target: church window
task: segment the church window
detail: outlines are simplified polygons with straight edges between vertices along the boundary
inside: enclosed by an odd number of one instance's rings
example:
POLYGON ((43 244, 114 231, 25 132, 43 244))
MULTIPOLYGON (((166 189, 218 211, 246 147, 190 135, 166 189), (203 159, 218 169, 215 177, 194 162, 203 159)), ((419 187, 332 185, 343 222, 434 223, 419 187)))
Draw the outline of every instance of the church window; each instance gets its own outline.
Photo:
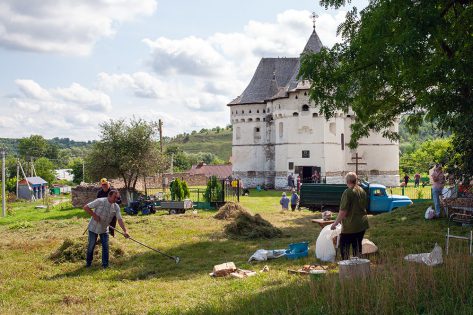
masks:
POLYGON ((245 119, 242 119, 239 121, 244 122, 245 122, 245 119))
POLYGON ((342 132, 341 137, 341 150, 344 150, 344 144, 345 146, 344 139, 344 135, 342 132))
POLYGON ((250 118, 249 117, 248 122, 252 122, 253 120, 254 119, 250 118))
POLYGON ((264 123, 266 121, 264 117, 263 120, 264 123))
POLYGON ((270 108, 268 108, 267 111, 267 113, 270 113, 270 108))
POLYGON ((260 118, 256 118, 256 121, 259 122, 260 120, 260 118))
POLYGON ((296 112, 294 112, 293 115, 295 117, 299 116, 300 115, 296 112))
POLYGON ((236 109, 235 114, 238 114, 238 111, 236 109))
POLYGON ((337 123, 333 122, 329 124, 329 129, 330 133, 333 133, 331 134, 336 135, 336 124, 337 123))
POLYGON ((293 170, 294 168, 294 162, 289 162, 288 164, 288 168, 289 170, 293 170))
POLYGON ((309 111, 309 105, 306 104, 302 106, 302 111, 309 111))
POLYGON ((351 118, 351 115, 347 115, 347 118, 351 118))
POLYGON ((237 126, 235 136, 238 141, 241 137, 241 129, 242 128, 238 127, 237 126))
POLYGON ((249 110, 250 115, 251 114, 251 110, 249 110))
POLYGON ((258 108, 257 113, 259 113, 259 109, 258 108))
POLYGON ((279 125, 279 137, 282 138, 283 136, 283 122, 280 122, 279 125))
POLYGON ((298 96, 296 94, 295 99, 298 99, 298 96))
POLYGON ((310 158, 310 151, 308 150, 302 150, 302 158, 310 158))
POLYGON ((255 130, 255 132, 260 132, 260 128, 258 127, 256 127, 255 130))
POLYGON ((264 114, 266 112, 264 108, 263 111, 264 114))
POLYGON ((244 114, 244 110, 242 110, 242 114, 244 114))
POLYGON ((304 92, 304 96, 307 96, 307 92, 304 92))
POLYGON ((318 113, 313 113, 312 116, 315 117, 313 118, 318 117, 318 113))

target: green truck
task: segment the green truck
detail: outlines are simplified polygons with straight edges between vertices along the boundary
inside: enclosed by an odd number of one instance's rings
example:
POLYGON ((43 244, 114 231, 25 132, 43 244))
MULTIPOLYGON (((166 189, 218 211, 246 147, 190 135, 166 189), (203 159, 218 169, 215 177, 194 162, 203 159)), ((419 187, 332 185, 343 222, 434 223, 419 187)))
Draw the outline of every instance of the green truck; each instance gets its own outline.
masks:
MULTIPOLYGON (((307 208, 313 211, 327 209, 333 209, 338 210, 340 203, 341 197, 347 186, 344 184, 320 184, 304 183, 300 189, 300 199, 299 206, 307 208)), ((360 185, 366 192, 368 196, 368 212, 377 213, 389 212, 397 208, 413 204, 410 198, 406 196, 394 195, 388 195, 384 185, 376 184, 371 184, 363 181, 360 185)))

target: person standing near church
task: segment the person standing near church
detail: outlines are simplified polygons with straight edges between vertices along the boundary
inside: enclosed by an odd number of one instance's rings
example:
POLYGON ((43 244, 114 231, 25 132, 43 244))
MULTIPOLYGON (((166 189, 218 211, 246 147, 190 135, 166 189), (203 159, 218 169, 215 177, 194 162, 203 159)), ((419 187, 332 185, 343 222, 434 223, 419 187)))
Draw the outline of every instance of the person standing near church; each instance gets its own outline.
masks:
POLYGON ((417 172, 414 176, 415 181, 414 186, 415 187, 419 187, 421 175, 418 173, 417 172))
POLYGON ((367 204, 367 196, 365 191, 357 183, 357 174, 350 172, 345 176, 347 188, 342 195, 340 205, 340 209, 336 221, 332 224, 331 228, 333 231, 340 222, 342 224, 342 228, 340 236, 340 248, 342 260, 346 260, 349 259, 349 251, 351 246, 354 257, 360 257, 362 250, 362 242, 365 232, 369 227, 366 208, 367 204))
POLYGON ((294 179, 293 173, 290 173, 288 177, 288 187, 292 189, 295 188, 294 179))
POLYGON ((284 210, 288 210, 289 203, 290 201, 288 197, 287 197, 285 192, 282 193, 282 198, 280 200, 280 204, 282 207, 283 212, 284 210))
POLYGON ((442 193, 444 186, 445 182, 445 178, 441 164, 437 164, 431 176, 433 182, 432 187, 432 195, 434 203, 435 209, 435 215, 436 217, 440 217, 441 213, 440 196, 442 193))
POLYGON ((295 190, 296 189, 292 189, 291 202, 291 209, 293 212, 296 208, 298 204, 299 200, 299 196, 295 190))

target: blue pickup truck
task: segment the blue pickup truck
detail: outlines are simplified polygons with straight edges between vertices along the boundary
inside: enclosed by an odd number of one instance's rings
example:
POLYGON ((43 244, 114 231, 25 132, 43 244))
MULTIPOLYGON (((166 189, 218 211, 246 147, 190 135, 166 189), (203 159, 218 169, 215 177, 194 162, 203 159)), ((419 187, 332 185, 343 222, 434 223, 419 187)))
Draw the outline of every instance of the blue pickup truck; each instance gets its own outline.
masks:
MULTIPOLYGON (((312 210, 334 209, 338 210, 340 204, 340 200, 343 193, 347 186, 343 184, 316 184, 304 183, 300 189, 300 199, 299 206, 308 208, 312 210)), ((413 204, 410 198, 406 196, 394 195, 388 195, 384 185, 376 184, 372 184, 365 182, 360 183, 360 185, 366 192, 368 196, 368 212, 375 213, 389 212, 397 208, 413 204)))

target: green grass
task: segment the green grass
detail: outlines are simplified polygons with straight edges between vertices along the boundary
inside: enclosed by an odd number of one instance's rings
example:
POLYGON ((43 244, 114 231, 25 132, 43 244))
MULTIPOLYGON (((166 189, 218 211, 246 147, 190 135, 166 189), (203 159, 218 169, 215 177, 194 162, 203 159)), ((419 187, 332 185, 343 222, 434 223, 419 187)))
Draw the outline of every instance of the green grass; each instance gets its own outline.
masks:
POLYGON ((405 254, 430 251, 437 241, 443 247, 446 221, 426 221, 422 218, 427 204, 420 204, 370 218, 371 227, 366 235, 380 247, 380 255, 369 279, 352 282, 339 282, 336 272, 318 280, 287 275, 287 268, 296 268, 314 261, 315 240, 321 228, 309 221, 318 215, 305 210, 300 212, 281 212, 279 204, 280 192, 251 192, 250 196, 241 198, 242 204, 283 230, 284 238, 248 241, 226 239, 222 232, 225 222, 213 219, 214 212, 189 213, 182 215, 123 216, 133 238, 182 258, 179 265, 168 259, 119 236, 114 239, 125 251, 125 256, 111 261, 111 268, 102 271, 97 260, 91 269, 83 269, 84 262, 55 264, 47 257, 60 246, 65 238, 80 239, 87 224, 87 217, 81 209, 70 209, 57 206, 47 212, 43 209, 34 209, 34 204, 23 203, 15 204, 14 216, 0 219, 0 287, 0 313, 11 314, 37 313, 42 314, 112 313, 121 314, 371 314, 417 314, 471 313, 473 302, 473 276, 471 260, 466 256, 465 242, 453 242, 452 255, 447 258, 444 265, 434 268, 404 263, 402 258, 405 254), (248 264, 247 259, 258 248, 274 249, 285 248, 290 242, 311 241, 310 257, 292 261, 283 258, 265 263, 248 264), (209 278, 213 265, 233 260, 238 267, 259 270, 267 263, 271 270, 248 279, 209 278), (22 228, 10 228, 19 223, 22 228))

